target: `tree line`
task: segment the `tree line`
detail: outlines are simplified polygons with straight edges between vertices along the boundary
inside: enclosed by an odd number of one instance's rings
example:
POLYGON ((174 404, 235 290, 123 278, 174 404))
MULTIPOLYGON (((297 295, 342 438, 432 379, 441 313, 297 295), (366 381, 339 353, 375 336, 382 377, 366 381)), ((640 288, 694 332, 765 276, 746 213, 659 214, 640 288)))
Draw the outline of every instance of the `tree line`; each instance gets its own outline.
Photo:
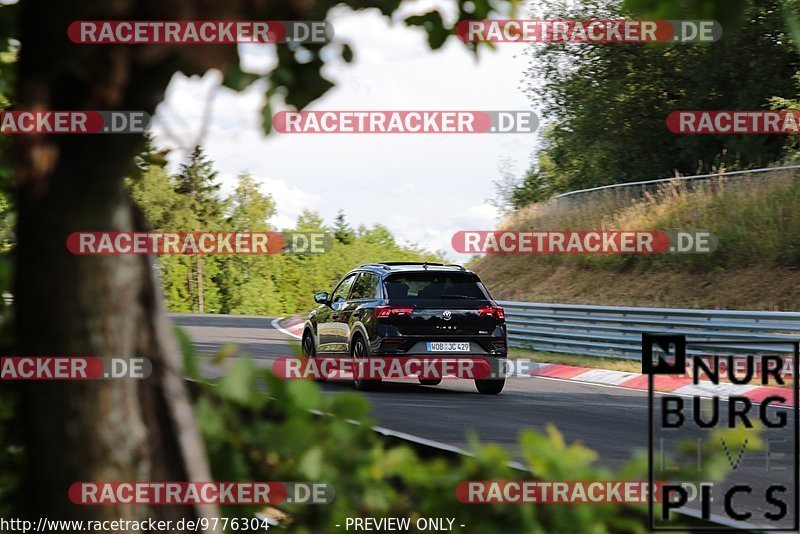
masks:
MULTIPOLYGON (((332 224, 327 224, 317 212, 305 210, 298 216, 293 231, 329 231, 333 236, 332 249, 327 253, 251 255, 162 255, 156 263, 170 312, 187 312, 237 314, 282 315, 306 311, 314 305, 312 298, 314 292, 331 289, 348 270, 361 263, 380 261, 441 261, 441 253, 428 252, 415 245, 400 244, 386 227, 379 224, 352 228, 341 209, 332 224)), ((238 175, 234 190, 227 197, 221 194, 219 176, 213 162, 200 146, 196 146, 186 162, 174 174, 167 171, 165 153, 157 149, 149 138, 137 159, 136 170, 126 181, 132 196, 155 231, 229 231, 250 232, 288 230, 275 228, 269 221, 276 212, 276 204, 271 195, 262 191, 259 181, 246 171, 238 175)))
POLYGON ((788 157, 796 145, 788 135, 678 135, 666 129, 666 117, 674 110, 741 110, 788 109, 780 102, 798 95, 794 74, 800 72, 800 53, 793 30, 794 13, 800 12, 797 0, 739 0, 715 4, 634 0, 589 0, 578 3, 561 0, 547 0, 537 5, 535 18, 585 19, 640 18, 667 19, 716 19, 723 24, 723 37, 715 43, 571 45, 554 43, 530 47, 531 63, 524 80, 531 101, 545 119, 541 141, 531 165, 522 177, 507 175, 498 185, 500 205, 512 210, 566 191, 618 183, 685 175, 765 166, 788 157))

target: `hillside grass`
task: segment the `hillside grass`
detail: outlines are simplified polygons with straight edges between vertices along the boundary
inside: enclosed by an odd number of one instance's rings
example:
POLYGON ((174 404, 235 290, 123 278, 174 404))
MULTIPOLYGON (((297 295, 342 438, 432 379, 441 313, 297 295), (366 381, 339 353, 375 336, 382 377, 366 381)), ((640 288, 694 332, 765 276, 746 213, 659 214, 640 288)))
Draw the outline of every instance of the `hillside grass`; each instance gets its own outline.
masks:
POLYGON ((629 193, 623 188, 583 194, 581 198, 570 198, 531 205, 509 216, 501 225, 501 229, 572 230, 708 230, 718 238, 718 247, 714 252, 701 254, 611 255, 487 255, 471 263, 497 299, 587 304, 773 310, 800 310, 800 175, 792 170, 744 177, 724 177, 689 186, 683 181, 672 181, 644 194, 629 193))
POLYGON ((641 373, 642 369, 642 363, 638 360, 631 360, 619 358, 610 358, 582 355, 577 355, 533 350, 515 347, 510 347, 508 355, 512 359, 522 359, 540 363, 547 363, 619 371, 637 373, 641 373))

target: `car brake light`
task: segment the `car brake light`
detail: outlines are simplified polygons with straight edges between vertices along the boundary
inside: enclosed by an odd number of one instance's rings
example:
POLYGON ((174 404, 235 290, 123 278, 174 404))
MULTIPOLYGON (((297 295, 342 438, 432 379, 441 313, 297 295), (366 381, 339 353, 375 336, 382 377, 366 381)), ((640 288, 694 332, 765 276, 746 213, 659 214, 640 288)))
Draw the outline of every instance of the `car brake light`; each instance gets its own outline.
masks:
POLYGON ((497 319, 504 319, 504 311, 502 307, 496 306, 483 306, 477 309, 480 316, 487 317, 491 317, 497 319))
POLYGON ((411 315, 413 312, 413 308, 401 308, 385 306, 376 306, 377 313, 377 317, 380 318, 391 317, 389 316, 398 315, 402 316, 405 315, 411 315))

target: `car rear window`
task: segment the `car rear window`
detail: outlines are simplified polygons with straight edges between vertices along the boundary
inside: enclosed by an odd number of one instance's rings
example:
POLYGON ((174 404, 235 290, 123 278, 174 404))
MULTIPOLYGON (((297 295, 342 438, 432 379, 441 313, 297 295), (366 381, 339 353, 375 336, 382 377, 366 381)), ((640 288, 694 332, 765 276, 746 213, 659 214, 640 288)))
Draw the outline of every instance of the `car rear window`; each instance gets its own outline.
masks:
POLYGON ((484 299, 488 298, 477 276, 470 274, 442 273, 402 273, 388 276, 384 282, 389 299, 484 299))

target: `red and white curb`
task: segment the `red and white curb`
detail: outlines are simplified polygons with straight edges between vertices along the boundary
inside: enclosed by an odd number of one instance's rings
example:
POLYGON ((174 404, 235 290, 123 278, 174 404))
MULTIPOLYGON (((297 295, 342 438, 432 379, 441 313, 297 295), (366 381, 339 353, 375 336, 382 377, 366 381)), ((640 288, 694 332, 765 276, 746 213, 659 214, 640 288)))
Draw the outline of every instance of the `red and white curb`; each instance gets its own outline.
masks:
POLYGON ((274 319, 271 323, 274 328, 288 335, 297 339, 301 339, 304 326, 304 320, 302 316, 294 316, 287 319, 287 318, 282 317, 274 319), (281 324, 282 320, 284 324, 281 324))
MULTIPOLYGON (((724 398, 732 396, 744 396, 756 403, 762 402, 765 398, 773 395, 787 398, 787 402, 784 406, 793 406, 793 394, 791 388, 765 386, 743 385, 724 383, 715 384, 709 381, 701 381, 694 385, 691 378, 665 375, 654 375, 654 389, 659 392, 685 396, 717 397, 724 398)), ((648 376, 637 373, 599 369, 547 363, 537 363, 532 371, 524 376, 564 380, 629 389, 648 390, 648 376)))
MULTIPOLYGON (((701 381, 697 384, 692 384, 691 378, 657 374, 654 378, 654 389, 659 392, 685 396, 718 397, 723 399, 732 396, 744 396, 756 403, 760 403, 768 396, 782 396, 787 398, 786 407, 793 406, 794 401, 791 388, 732 384, 726 383, 715 384, 709 381, 701 381)), ((532 369, 529 373, 516 372, 515 377, 532 377, 571 381, 627 389, 648 390, 648 376, 637 373, 546 363, 530 362, 532 369)), ((288 318, 279 318, 272 321, 273 327, 288 335, 297 339, 301 338, 305 320, 301 315, 288 318)))

